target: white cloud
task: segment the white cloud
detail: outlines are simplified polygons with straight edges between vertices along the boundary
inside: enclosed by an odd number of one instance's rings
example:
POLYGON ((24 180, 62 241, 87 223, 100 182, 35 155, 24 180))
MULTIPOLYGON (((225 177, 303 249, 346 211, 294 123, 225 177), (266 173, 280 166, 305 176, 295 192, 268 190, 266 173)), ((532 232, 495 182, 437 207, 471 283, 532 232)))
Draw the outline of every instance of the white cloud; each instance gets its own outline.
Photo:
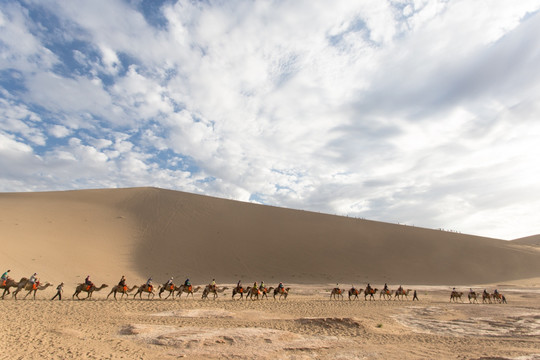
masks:
POLYGON ((535 36, 540 30, 538 1, 507 2, 431 1, 336 1, 329 4, 307 1, 259 2, 234 1, 218 3, 180 1, 162 5, 163 25, 151 26, 133 4, 120 1, 38 3, 41 9, 57 16, 61 34, 48 35, 45 23, 33 24, 29 8, 33 3, 0 6, 1 48, 0 69, 17 69, 25 88, 2 92, 0 111, 11 114, 0 121, 0 130, 11 143, 28 146, 26 157, 43 176, 37 182, 27 178, 27 171, 14 170, 8 186, 47 188, 61 185, 66 188, 153 185, 243 200, 262 199, 269 204, 415 224, 419 226, 451 228, 482 235, 513 237, 539 232, 536 223, 526 213, 536 214, 540 205, 521 188, 535 192, 539 172, 535 142, 540 129, 535 123, 540 111, 537 95, 540 90, 537 67, 540 51, 535 36), (72 136, 68 145, 54 145, 36 156, 32 145, 46 145, 44 131, 57 138, 72 136), (512 214, 519 214, 519 231, 508 225, 512 214), (63 40, 66 44, 63 52, 51 44, 63 40))

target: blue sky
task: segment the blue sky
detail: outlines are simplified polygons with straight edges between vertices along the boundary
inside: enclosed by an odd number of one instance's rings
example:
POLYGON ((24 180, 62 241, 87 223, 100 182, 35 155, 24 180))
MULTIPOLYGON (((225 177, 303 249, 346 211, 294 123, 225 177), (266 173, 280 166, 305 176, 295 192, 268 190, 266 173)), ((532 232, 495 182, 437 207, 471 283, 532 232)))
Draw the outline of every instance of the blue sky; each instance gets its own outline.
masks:
POLYGON ((540 233, 540 146, 540 70, 540 1, 289 1, 30 1, 0 1, 0 191, 9 192, 152 186, 272 205, 510 239, 540 233))

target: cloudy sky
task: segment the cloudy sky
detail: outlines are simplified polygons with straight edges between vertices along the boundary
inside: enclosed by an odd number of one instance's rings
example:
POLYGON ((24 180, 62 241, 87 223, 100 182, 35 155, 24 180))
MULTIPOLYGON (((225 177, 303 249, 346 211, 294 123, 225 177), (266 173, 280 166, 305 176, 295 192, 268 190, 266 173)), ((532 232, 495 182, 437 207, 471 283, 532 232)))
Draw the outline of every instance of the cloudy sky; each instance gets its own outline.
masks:
POLYGON ((9 192, 152 186, 251 202, 508 239, 540 233, 540 11, 540 1, 399 0, 325 1, 212 1, 93 0, 89 1, 8 1, 0 1, 0 192, 9 192))

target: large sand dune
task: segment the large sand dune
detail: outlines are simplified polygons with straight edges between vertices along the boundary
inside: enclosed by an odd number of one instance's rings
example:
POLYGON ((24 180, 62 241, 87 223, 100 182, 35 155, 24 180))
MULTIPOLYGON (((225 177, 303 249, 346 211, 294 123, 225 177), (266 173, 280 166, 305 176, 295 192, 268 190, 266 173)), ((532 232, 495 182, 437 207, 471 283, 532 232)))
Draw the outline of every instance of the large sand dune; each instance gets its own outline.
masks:
POLYGON ((520 243, 455 233, 253 204, 154 188, 91 190, 35 193, 0 193, 0 233, 2 237, 0 268, 12 268, 12 277, 28 276, 36 270, 43 280, 73 284, 89 274, 96 283, 117 281, 124 273, 131 282, 143 281, 150 275, 158 282, 164 281, 171 275, 181 279, 189 275, 193 283, 208 283, 214 277, 219 283, 262 280, 272 284, 281 281, 292 283, 354 283, 361 286, 368 282, 396 284, 480 284, 538 277, 540 273, 540 250, 520 243))

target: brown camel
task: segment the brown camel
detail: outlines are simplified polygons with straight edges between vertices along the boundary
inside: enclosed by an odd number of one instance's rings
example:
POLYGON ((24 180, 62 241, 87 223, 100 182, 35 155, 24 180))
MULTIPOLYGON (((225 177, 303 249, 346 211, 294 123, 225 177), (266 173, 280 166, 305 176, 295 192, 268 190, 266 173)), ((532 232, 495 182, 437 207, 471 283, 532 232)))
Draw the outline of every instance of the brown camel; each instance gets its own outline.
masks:
POLYGON ((344 290, 336 287, 337 288, 332 289, 331 292, 330 297, 330 301, 333 297, 336 300, 340 298, 343 300, 343 294, 344 290))
POLYGON ((36 296, 36 292, 39 290, 43 290, 50 286, 52 286, 52 284, 48 283, 48 282, 43 285, 40 285, 39 281, 33 284, 27 281, 23 287, 19 286, 17 288, 13 293, 13 297, 17 300, 17 294, 22 290, 28 291, 24 297, 24 300, 31 293, 33 292, 33 298, 34 300, 36 296))
POLYGON ((284 301, 286 299, 291 288, 290 287, 284 288, 280 288, 278 285, 278 287, 274 289, 273 299, 276 300, 276 295, 278 294, 280 295, 279 300, 283 296, 284 301))
POLYGON ((270 288, 265 287, 261 289, 260 290, 262 294, 261 299, 263 298, 267 298, 268 300, 268 293, 269 293, 275 288, 273 287, 268 287, 270 288))
POLYGON ((139 287, 133 298, 136 299, 134 298, 138 295, 139 295, 141 300, 142 298, 142 294, 143 292, 148 293, 148 299, 153 298, 154 298, 155 294, 154 292, 154 288, 152 285, 148 285, 145 283, 139 287))
POLYGON ((485 291, 484 291, 482 295, 482 302, 485 303, 487 302, 492 303, 492 298, 490 294, 485 291))
POLYGON ((128 298, 128 294, 137 288, 139 287, 136 285, 129 289, 127 286, 123 286, 117 285, 112 287, 111 291, 107 296, 107 300, 112 293, 114 295, 114 299, 117 300, 116 295, 118 294, 116 293, 121 293, 121 300, 125 294, 126 295, 126 299, 128 298))
POLYGON ((453 291, 452 290, 450 297, 450 301, 451 301, 457 302, 458 298, 461 302, 463 302, 462 298, 463 292, 453 291))
POLYGON ((108 285, 103 283, 100 287, 96 287, 93 283, 92 285, 88 285, 84 283, 78 284, 78 285, 72 297, 73 300, 75 296, 79 300, 91 299, 93 292, 98 291, 99 291, 104 288, 108 287, 108 285), (79 294, 82 292, 87 292, 87 297, 83 299, 79 299, 79 294))
POLYGON ((232 289, 232 296, 233 300, 236 294, 240 294, 240 298, 241 300, 244 296, 244 292, 245 294, 246 290, 245 288, 240 286, 236 286, 236 287, 232 289))
POLYGON ((186 297, 188 297, 190 295, 191 295, 193 299, 193 294, 199 291, 201 288, 202 287, 198 286, 195 288, 194 289, 192 285, 187 286, 185 284, 181 285, 177 288, 177 293, 178 291, 177 297, 181 297, 182 293, 187 293, 186 297))
POLYGON ((246 293, 246 300, 249 299, 254 300, 258 300, 261 293, 261 291, 257 288, 253 287, 249 287, 246 293))
POLYGON ((360 294, 360 290, 357 289, 353 287, 348 291, 348 299, 351 300, 352 300, 351 297, 353 297, 358 300, 358 295, 360 294))
POLYGON ((381 290, 379 298, 383 297, 386 300, 391 300, 391 296, 392 294, 390 290, 388 289, 386 289, 381 290))
POLYGON ((499 303, 507 303, 505 296, 499 293, 493 293, 492 295, 491 293, 491 298, 495 301, 499 303))
MULTIPOLYGON (((19 283, 10 278, 8 278, 0 284, 0 289, 4 289, 3 293, 1 298, 4 299, 4 297, 6 294, 10 294, 10 292, 9 288, 14 287, 18 287, 18 285, 19 283)), ((24 278, 20 280, 24 280, 26 278, 24 278)))
POLYGON ((367 300, 367 296, 370 296, 370 302, 371 300, 375 301, 375 297, 374 296, 378 290, 377 288, 373 289, 371 287, 367 287, 364 291, 364 296, 365 300, 367 300))
POLYGON ((161 298, 162 293, 166 291, 170 292, 169 293, 165 299, 169 298, 172 294, 172 299, 174 299, 174 295, 175 291, 178 291, 179 287, 177 287, 173 284, 167 285, 167 283, 164 284, 159 286, 158 289, 158 296, 161 298))
POLYGON ((403 300, 403 296, 404 297, 408 299, 408 293, 412 290, 410 289, 404 290, 403 288, 399 288, 399 289, 395 291, 394 300, 396 299, 403 300))
POLYGON ((218 293, 223 293, 228 287, 219 288, 211 285, 207 285, 203 291, 202 295, 202 299, 207 299, 210 293, 214 295, 213 299, 215 300, 218 296, 218 293))
POLYGON ((478 303, 477 296, 476 292, 472 291, 471 290, 468 294, 468 299, 470 303, 478 303))

